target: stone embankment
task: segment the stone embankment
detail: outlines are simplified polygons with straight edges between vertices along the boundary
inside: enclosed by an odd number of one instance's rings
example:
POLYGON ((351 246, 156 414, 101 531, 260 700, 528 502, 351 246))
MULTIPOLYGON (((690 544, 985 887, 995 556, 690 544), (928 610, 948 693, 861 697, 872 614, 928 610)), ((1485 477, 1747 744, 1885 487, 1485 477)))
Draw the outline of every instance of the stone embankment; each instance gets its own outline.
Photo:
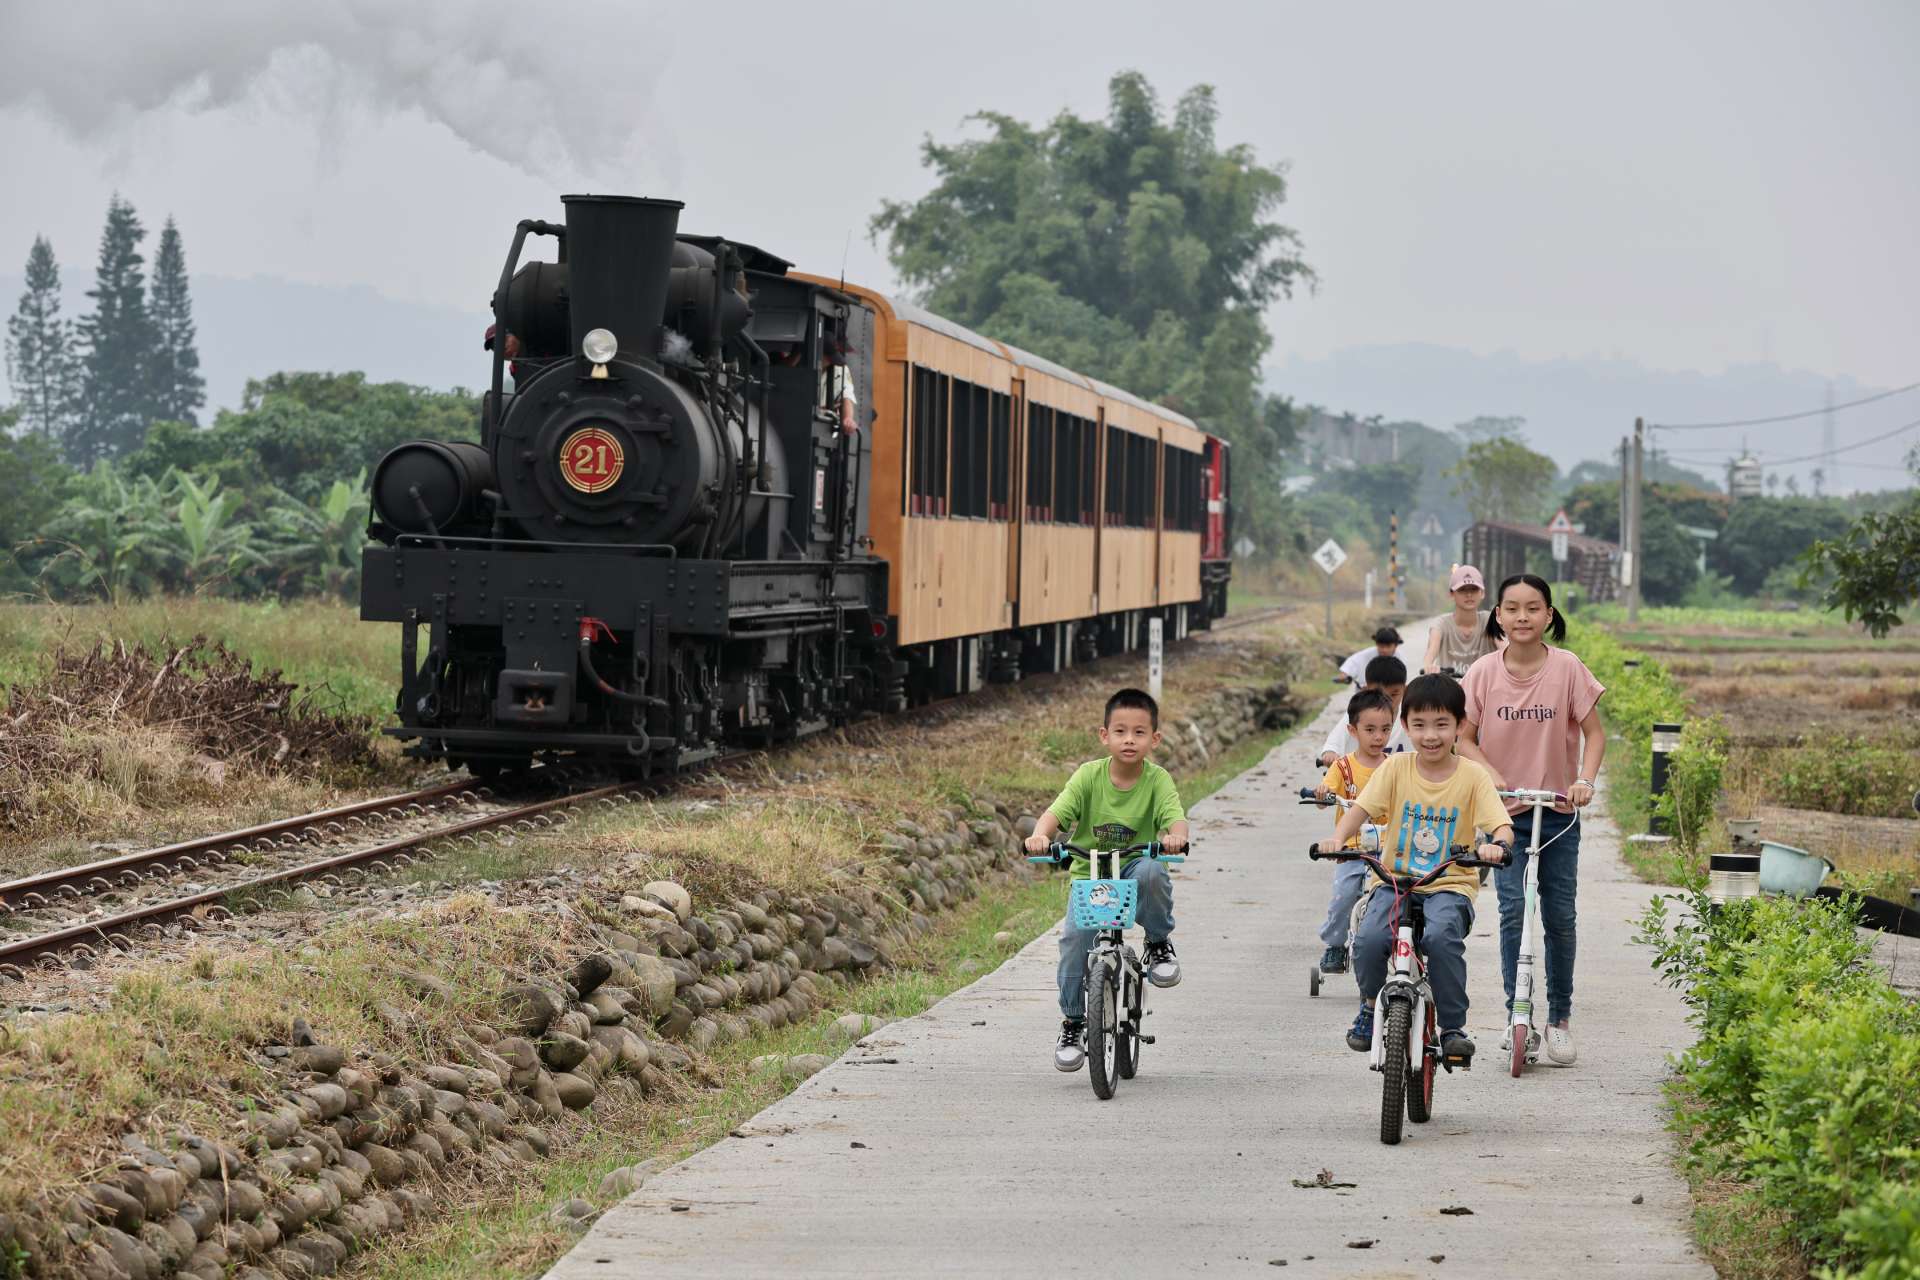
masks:
MULTIPOLYGON (((550 975, 519 975, 495 1009, 440 1044, 438 1060, 409 1060, 328 1043, 323 1032, 294 1017, 284 1043, 255 1046, 279 1067, 280 1094, 249 1099, 242 1126, 224 1133, 166 1132, 151 1115, 129 1126, 118 1153, 85 1181, 20 1205, 0 1205, 0 1273, 112 1280, 265 1280, 332 1275, 356 1252, 413 1221, 469 1204, 484 1178, 524 1176, 570 1135, 568 1116, 621 1089, 674 1098, 705 1082, 702 1054, 716 1045, 814 1017, 947 912, 1011 877, 1028 875, 1017 837, 1033 820, 1004 804, 984 800, 929 825, 901 821, 878 841, 886 860, 834 886, 806 895, 763 891, 700 910, 682 885, 659 880, 592 907, 577 934, 583 945, 568 970, 550 975)), ((1175 769, 1197 769, 1216 751, 1254 732, 1291 723, 1299 709, 1283 685, 1248 684, 1223 689, 1187 716, 1169 718, 1164 756, 1175 769)), ((403 978, 423 1004, 455 1009, 460 997, 447 977, 411 972, 403 978)), ((601 1195, 615 1198, 637 1187, 656 1164, 650 1161, 609 1174, 601 1195)), ((764 1064, 798 1077, 826 1065, 824 1056, 805 1055, 764 1064)), ((581 1199, 561 1205, 556 1214, 584 1222, 598 1207, 581 1199)), ((852 1014, 842 1039, 857 1039, 869 1025, 852 1014)), ((405 1023, 412 1015, 382 1007, 388 1023, 405 1023)))

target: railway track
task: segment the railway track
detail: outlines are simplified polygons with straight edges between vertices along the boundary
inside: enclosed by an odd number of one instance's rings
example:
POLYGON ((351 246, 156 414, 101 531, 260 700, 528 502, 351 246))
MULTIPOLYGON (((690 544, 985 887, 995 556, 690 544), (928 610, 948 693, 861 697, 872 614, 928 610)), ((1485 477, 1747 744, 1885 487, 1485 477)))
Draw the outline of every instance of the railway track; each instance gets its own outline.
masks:
POLYGON ((486 800, 477 784, 467 780, 340 807, 0 884, 0 978, 22 978, 30 965, 58 965, 62 956, 92 962, 104 949, 127 950, 168 921, 191 918, 204 921, 228 918, 234 900, 269 898, 307 880, 338 884, 346 877, 405 865, 433 856, 435 846, 511 826, 527 831, 554 824, 567 808, 639 791, 645 783, 623 782, 553 796, 407 832, 374 843, 313 858, 287 860, 284 855, 313 841, 349 838, 354 828, 427 818, 449 807, 469 808, 486 800), (219 883, 186 885, 189 892, 121 903, 110 899, 123 890, 142 898, 142 890, 175 876, 203 872, 219 883))
MULTIPOLYGON (((628 781, 575 791, 408 832, 372 844, 305 859, 287 856, 310 846, 338 843, 383 826, 427 819, 449 808, 469 809, 490 800, 491 791, 470 778, 378 798, 0 882, 0 979, 23 977, 30 965, 56 966, 64 956, 90 962, 105 949, 127 951, 166 922, 180 919, 217 920, 229 917, 237 900, 269 898, 307 880, 340 884, 342 876, 367 874, 431 857, 435 845, 513 826, 528 830, 555 823, 565 808, 639 793, 659 785, 628 781), (150 894, 162 881, 193 877, 179 895, 150 894)), ((1213 632, 1253 626, 1293 612, 1295 605, 1256 609, 1215 621, 1213 632)))

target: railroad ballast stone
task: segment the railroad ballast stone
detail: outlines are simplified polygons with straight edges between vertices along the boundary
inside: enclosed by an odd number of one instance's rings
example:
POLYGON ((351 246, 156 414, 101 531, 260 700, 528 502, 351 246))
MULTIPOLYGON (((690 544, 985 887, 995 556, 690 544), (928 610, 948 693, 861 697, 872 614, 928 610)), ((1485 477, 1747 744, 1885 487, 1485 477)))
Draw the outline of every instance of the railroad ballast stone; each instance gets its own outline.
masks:
MULTIPOLYGON (((492 1019, 453 1041, 454 1061, 413 1064, 326 1044, 302 1018, 282 1055, 264 1058, 286 1072, 282 1095, 258 1099, 233 1142, 180 1132, 155 1149, 128 1134, 122 1165, 62 1201, 10 1207, 0 1215, 0 1246, 22 1249, 31 1276, 134 1277, 296 1277, 332 1275, 372 1239, 400 1230, 458 1193, 449 1176, 460 1169, 513 1169, 552 1151, 547 1125, 594 1104, 608 1088, 677 1095, 677 1079, 699 1075, 697 1051, 819 1014, 865 975, 889 966, 888 950, 934 927, 930 914, 962 905, 995 879, 1034 875, 1019 847, 1037 817, 990 802, 974 817, 953 810, 935 827, 904 820, 879 838, 886 882, 800 896, 763 892, 703 910, 675 881, 656 881, 614 900, 621 921, 589 926, 597 944, 562 974, 517 976, 492 1019)), ((1291 722, 1300 709, 1283 684, 1228 687, 1169 725, 1161 756, 1177 773, 1253 732, 1291 722)), ((829 1065, 827 1054, 756 1058, 754 1067, 800 1081, 829 1065)), ((408 970, 400 981, 420 999, 451 1005, 458 993, 447 979, 408 970)), ((599 1187, 602 1200, 630 1193, 660 1164, 652 1160, 610 1172, 599 1187)), ((855 1012, 834 1020, 836 1038, 856 1042, 889 1020, 855 1012)), ((555 1220, 582 1227, 599 1209, 575 1198, 555 1207, 555 1220)), ((405 1011, 385 1009, 382 1017, 409 1026, 405 1011)))

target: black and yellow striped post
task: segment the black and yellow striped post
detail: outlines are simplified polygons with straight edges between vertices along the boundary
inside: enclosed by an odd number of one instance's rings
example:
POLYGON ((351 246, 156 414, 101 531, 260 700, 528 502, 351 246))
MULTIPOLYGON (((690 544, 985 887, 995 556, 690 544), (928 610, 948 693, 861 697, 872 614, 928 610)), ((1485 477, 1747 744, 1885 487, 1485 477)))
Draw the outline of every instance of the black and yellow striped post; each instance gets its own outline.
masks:
POLYGON ((1404 608, 1404 600, 1400 583, 1398 547, 1398 535, 1399 527, 1397 511, 1390 511, 1390 551, 1388 589, 1392 607, 1396 609, 1404 608))

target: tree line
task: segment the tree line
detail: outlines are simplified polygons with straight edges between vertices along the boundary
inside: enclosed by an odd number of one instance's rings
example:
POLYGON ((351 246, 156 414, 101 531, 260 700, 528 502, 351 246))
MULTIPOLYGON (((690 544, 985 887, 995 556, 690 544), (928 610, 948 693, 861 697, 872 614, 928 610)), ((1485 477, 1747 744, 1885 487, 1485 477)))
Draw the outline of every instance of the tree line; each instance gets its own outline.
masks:
POLYGON ((50 240, 37 235, 27 257, 24 292, 7 324, 4 346, 5 367, 21 429, 55 446, 66 462, 82 468, 138 450, 154 422, 171 421, 194 425, 205 401, 182 237, 171 215, 162 230, 149 283, 140 246, 148 234, 131 203, 116 193, 110 200, 99 246, 91 311, 72 321, 62 315, 60 271, 50 240))

